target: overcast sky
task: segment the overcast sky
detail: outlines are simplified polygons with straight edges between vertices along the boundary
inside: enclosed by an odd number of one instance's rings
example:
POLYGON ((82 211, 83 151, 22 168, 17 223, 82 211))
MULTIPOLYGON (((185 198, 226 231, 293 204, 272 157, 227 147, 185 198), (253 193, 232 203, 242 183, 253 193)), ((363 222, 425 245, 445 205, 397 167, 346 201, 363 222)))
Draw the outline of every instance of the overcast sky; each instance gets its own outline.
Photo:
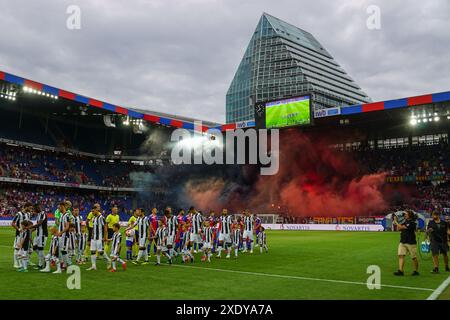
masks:
POLYGON ((336 0, 332 1, 272 0, 95 0, 70 1, 55 0, 0 0, 0 70, 18 75, 126 107, 137 107, 221 122, 225 122, 225 94, 262 12, 266 12, 312 33, 374 101, 426 93, 450 90, 450 0, 381 1, 336 0), (81 30, 71 30, 66 27, 67 7, 74 4, 81 8, 81 30), (381 16, 381 30, 369 30, 365 24, 369 16, 366 11, 369 5, 379 5, 381 16))

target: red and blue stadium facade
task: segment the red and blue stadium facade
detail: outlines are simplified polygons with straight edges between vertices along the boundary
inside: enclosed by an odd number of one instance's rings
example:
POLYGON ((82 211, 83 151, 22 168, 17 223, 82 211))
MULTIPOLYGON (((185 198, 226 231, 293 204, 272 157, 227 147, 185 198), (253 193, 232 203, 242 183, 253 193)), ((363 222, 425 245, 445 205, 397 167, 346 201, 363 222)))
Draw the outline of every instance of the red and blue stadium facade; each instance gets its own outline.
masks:
MULTIPOLYGON (((0 71, 0 79, 10 83, 22 86, 26 86, 33 89, 56 96, 81 103, 95 108, 99 108, 138 119, 142 119, 150 123, 159 124, 175 128, 182 128, 194 130, 194 122, 175 116, 169 118, 156 114, 139 112, 135 110, 121 106, 105 102, 41 83, 15 75, 6 72, 0 71)), ((450 101, 450 91, 442 92, 377 102, 353 105, 340 108, 334 112, 327 113, 325 116, 351 115, 386 110, 404 108, 421 105, 450 101)), ((202 131, 204 132, 211 128, 218 129, 223 131, 255 126, 255 121, 251 120, 237 123, 225 124, 217 126, 210 126, 202 125, 202 131)))

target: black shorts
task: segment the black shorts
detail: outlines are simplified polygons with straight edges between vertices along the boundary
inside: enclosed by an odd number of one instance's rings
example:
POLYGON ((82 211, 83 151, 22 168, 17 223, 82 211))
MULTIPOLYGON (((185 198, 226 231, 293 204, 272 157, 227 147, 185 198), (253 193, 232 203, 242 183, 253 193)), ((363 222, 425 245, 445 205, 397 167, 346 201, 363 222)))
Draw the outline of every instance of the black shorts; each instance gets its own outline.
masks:
POLYGON ((443 243, 432 241, 430 244, 432 255, 447 254, 449 250, 449 248, 448 243, 443 243))
POLYGON ((90 242, 92 238, 92 236, 93 228, 92 228, 88 226, 88 242, 90 242))
POLYGON ((114 234, 114 230, 109 228, 108 228, 107 232, 108 236, 108 239, 112 239, 114 234))
POLYGON ((139 243, 139 231, 137 230, 135 230, 135 242, 139 243))

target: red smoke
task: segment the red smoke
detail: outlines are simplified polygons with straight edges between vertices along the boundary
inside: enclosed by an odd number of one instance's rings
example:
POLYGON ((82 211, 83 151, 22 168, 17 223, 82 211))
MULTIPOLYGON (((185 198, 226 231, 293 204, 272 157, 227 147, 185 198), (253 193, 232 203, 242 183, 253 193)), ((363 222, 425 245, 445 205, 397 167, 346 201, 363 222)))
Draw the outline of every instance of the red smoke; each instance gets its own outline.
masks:
POLYGON ((378 174, 364 175, 363 166, 353 159, 351 155, 343 152, 337 151, 329 147, 330 143, 318 136, 302 134, 297 131, 289 131, 280 136, 280 168, 278 174, 271 176, 260 176, 256 184, 254 192, 249 205, 262 209, 274 203, 277 209, 279 205, 282 211, 288 211, 290 215, 301 216, 343 216, 366 215, 384 210, 388 206, 381 191, 385 180, 385 174, 378 174))
MULTIPOLYGON (((200 181, 190 181, 186 186, 187 195, 197 207, 220 209, 223 205, 234 211, 248 208, 255 212, 264 213, 275 212, 280 205, 279 212, 297 216, 350 216, 380 214, 388 205, 382 190, 385 179, 385 174, 365 174, 363 165, 359 163, 349 154, 329 148, 330 142, 320 137, 310 134, 304 134, 294 130, 280 132, 280 158, 279 171, 276 175, 268 176, 257 176, 253 178, 254 184, 244 192, 239 189, 223 194, 228 182, 221 179, 207 179, 200 181)), ((246 177, 248 168, 242 167, 243 175, 246 177)))
POLYGON ((210 178, 203 180, 192 180, 188 181, 185 185, 185 192, 188 198, 192 201, 193 205, 197 208, 220 210, 221 205, 219 203, 219 199, 222 193, 225 186, 225 180, 218 178, 210 178))

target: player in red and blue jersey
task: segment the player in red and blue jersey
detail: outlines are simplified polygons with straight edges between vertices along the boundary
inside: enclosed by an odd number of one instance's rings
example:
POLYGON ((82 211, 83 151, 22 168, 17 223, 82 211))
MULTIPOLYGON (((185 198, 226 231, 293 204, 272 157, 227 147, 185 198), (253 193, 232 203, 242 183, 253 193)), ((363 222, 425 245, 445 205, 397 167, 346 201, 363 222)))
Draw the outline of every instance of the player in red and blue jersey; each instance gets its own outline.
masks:
POLYGON ((217 219, 215 215, 215 211, 211 209, 208 220, 209 222, 209 226, 211 227, 213 234, 213 244, 211 249, 213 254, 214 253, 215 253, 217 245, 218 237, 217 230, 218 232, 217 225, 217 219))
MULTIPOLYGON (((261 219, 257 216, 256 212, 254 215, 253 213, 254 221, 254 228, 256 236, 256 239, 258 239, 258 235, 260 231, 260 227, 262 226, 261 219)), ((259 245, 258 241, 256 241, 255 246, 256 248, 259 245)))
POLYGON ((177 253, 181 252, 182 248, 182 242, 184 234, 183 233, 183 226, 186 225, 187 219, 184 209, 180 209, 179 208, 177 217, 178 223, 178 228, 176 236, 175 245, 175 251, 179 252, 177 253))
POLYGON ((155 208, 152 208, 151 214, 149 217, 149 218, 151 233, 150 237, 151 239, 149 242, 147 247, 148 255, 150 255, 151 249, 151 245, 153 245, 153 250, 154 254, 156 254, 157 248, 156 242, 154 238, 156 231, 158 227, 158 223, 157 208, 153 207, 155 208))

